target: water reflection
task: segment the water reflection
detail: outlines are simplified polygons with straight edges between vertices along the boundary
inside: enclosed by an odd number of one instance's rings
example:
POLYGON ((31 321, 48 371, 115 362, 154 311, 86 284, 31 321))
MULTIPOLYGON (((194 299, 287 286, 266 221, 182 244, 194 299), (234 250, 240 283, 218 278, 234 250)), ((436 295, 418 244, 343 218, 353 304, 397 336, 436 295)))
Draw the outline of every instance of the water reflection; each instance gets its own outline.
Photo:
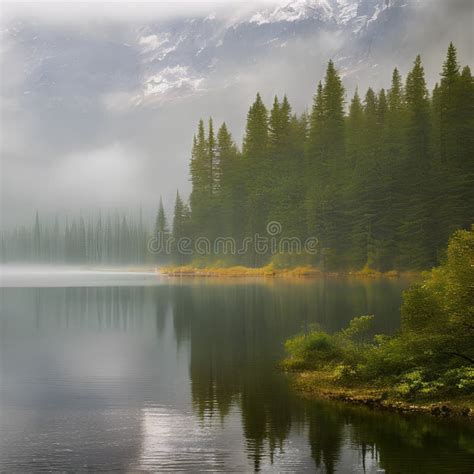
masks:
POLYGON ((375 332, 393 332, 398 326, 398 307, 404 282, 369 282, 338 280, 278 281, 221 281, 211 280, 174 280, 151 287, 126 287, 1 289, 0 332, 0 470, 62 469, 173 470, 268 470, 370 472, 385 468, 387 472, 464 472, 474 466, 474 438, 472 428, 462 424, 444 423, 424 417, 406 417, 325 402, 306 401, 291 390, 286 377, 277 370, 276 364, 283 354, 282 342, 289 336, 317 322, 330 331, 343 327, 354 315, 372 313, 376 315, 375 332))

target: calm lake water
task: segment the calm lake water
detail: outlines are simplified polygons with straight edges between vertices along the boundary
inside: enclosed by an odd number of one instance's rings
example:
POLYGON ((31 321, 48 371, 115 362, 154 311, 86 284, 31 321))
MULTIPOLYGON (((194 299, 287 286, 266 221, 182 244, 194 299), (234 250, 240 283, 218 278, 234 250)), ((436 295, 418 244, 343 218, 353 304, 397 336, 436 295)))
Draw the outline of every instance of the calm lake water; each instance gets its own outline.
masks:
POLYGON ((202 279, 169 279, 152 275, 62 273, 58 274, 10 275, 2 281, 0 321, 0 472, 104 470, 138 471, 178 470, 335 472, 458 473, 474 471, 474 431, 469 425, 416 416, 400 416, 336 403, 306 400, 292 391, 286 376, 278 371, 276 364, 284 355, 283 340, 315 323, 330 331, 338 330, 356 315, 375 314, 375 332, 392 332, 398 328, 401 292, 408 284, 402 281, 363 281, 340 279, 292 280, 202 279))

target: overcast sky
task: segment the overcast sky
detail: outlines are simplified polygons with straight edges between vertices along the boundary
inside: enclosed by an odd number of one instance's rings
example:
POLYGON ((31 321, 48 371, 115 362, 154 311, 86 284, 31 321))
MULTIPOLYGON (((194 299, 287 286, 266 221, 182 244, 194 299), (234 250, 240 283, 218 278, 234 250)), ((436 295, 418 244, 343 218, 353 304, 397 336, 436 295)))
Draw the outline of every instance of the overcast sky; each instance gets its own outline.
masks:
POLYGON ((235 26, 250 19, 257 10, 272 10, 277 2, 147 2, 139 4, 110 2, 94 3, 62 2, 1 4, 1 171, 2 225, 30 222, 37 209, 45 215, 80 210, 143 207, 151 216, 162 194, 167 208, 171 209, 177 187, 185 196, 189 191, 188 166, 192 136, 199 118, 212 116, 217 124, 226 120, 240 145, 246 112, 257 91, 270 103, 274 95, 287 93, 295 111, 300 112, 309 106, 318 80, 322 78, 327 60, 333 57, 341 69, 348 92, 352 93, 356 85, 363 89, 370 83, 377 87, 388 86, 392 68, 397 65, 405 73, 418 51, 422 53, 430 84, 436 80, 448 42, 452 39, 458 46, 462 62, 472 64, 472 2, 465 0, 411 0, 416 4, 424 2, 423 15, 389 26, 381 24, 368 40, 355 44, 347 32, 337 28, 315 27, 308 33, 303 27, 295 32, 264 27, 258 30, 235 26), (210 21, 198 23, 192 19, 207 17, 210 21))

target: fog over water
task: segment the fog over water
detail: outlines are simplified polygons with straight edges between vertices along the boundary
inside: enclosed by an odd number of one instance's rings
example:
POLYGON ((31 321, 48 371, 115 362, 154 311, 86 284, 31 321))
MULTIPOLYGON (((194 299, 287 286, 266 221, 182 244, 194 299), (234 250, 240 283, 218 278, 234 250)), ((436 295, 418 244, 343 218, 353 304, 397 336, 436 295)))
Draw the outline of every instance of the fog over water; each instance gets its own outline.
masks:
POLYGON ((140 286, 155 285, 161 281, 163 277, 153 269, 137 271, 134 267, 103 266, 100 270, 85 266, 47 265, 7 265, 0 265, 0 287, 12 288, 19 287, 92 287, 105 285, 110 286, 140 286))

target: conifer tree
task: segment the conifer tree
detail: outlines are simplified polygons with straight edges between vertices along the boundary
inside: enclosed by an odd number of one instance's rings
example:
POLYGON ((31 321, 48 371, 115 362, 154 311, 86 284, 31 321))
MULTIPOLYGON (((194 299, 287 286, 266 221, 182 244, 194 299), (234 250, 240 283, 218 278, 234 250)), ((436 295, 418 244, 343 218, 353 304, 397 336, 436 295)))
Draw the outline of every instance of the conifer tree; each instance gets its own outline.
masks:
POLYGON ((318 166, 321 164, 323 152, 323 141, 324 117, 323 88, 321 81, 318 84, 316 93, 313 99, 313 103, 309 123, 308 140, 306 150, 309 174, 312 178, 317 175, 319 171, 318 166))
POLYGON ((213 184, 212 175, 212 161, 213 157, 209 151, 214 149, 213 136, 213 130, 209 130, 211 141, 211 146, 206 138, 204 124, 203 120, 200 120, 198 126, 198 132, 193 141, 193 147, 190 168, 191 173, 192 191, 190 198, 190 202, 193 215, 193 230, 197 236, 206 236, 209 230, 212 205, 213 184))
POLYGON ((432 181, 433 177, 430 164, 430 134, 431 124, 430 103, 420 56, 418 55, 414 63, 413 69, 408 74, 405 87, 406 112, 405 161, 403 168, 404 181, 403 185, 404 205, 405 210, 398 237, 399 243, 399 262, 401 266, 416 268, 427 268, 435 262, 435 253, 428 244, 429 237, 433 224, 433 194, 432 181))
MULTIPOLYGON (((243 144, 243 159, 245 164, 246 202, 245 206, 246 222, 244 226, 247 235, 264 235, 268 218, 270 199, 270 192, 268 180, 271 170, 268 153, 268 115, 267 110, 259 94, 257 94, 256 100, 249 109, 243 144)), ((264 261, 264 257, 250 250, 247 263, 251 265, 261 265, 264 261)))
POLYGON ((169 239, 170 233, 164 208, 161 196, 160 195, 159 206, 155 222, 154 232, 154 236, 161 251, 157 258, 163 260, 166 256, 167 244, 169 239))
POLYGON ((323 92, 324 121, 323 134, 324 150, 326 161, 342 160, 344 151, 344 97, 345 91, 340 77, 336 69, 332 60, 330 60, 327 67, 323 92))
POLYGON ((182 200, 178 191, 177 190, 174 211, 172 233, 174 241, 173 250, 173 260, 179 264, 183 264, 189 260, 189 255, 186 254, 186 247, 183 253, 183 239, 190 239, 189 224, 189 210, 187 206, 182 200))
POLYGON ((241 236, 242 228, 241 224, 245 217, 242 204, 246 199, 244 183, 241 176, 242 170, 242 165, 239 152, 224 122, 219 129, 217 135, 217 147, 216 151, 217 163, 217 173, 219 177, 219 185, 217 197, 218 205, 217 217, 219 224, 219 228, 223 236, 234 236, 238 239, 241 236))
POLYGON ((346 238, 349 226, 348 214, 344 212, 346 198, 343 184, 346 180, 348 168, 345 159, 345 127, 344 104, 344 88, 340 77, 332 61, 329 61, 326 72, 325 81, 322 92, 323 124, 321 132, 322 146, 321 163, 317 165, 316 180, 316 194, 313 198, 313 207, 316 235, 321 242, 324 253, 324 265, 334 268, 343 265, 347 244, 346 238))

